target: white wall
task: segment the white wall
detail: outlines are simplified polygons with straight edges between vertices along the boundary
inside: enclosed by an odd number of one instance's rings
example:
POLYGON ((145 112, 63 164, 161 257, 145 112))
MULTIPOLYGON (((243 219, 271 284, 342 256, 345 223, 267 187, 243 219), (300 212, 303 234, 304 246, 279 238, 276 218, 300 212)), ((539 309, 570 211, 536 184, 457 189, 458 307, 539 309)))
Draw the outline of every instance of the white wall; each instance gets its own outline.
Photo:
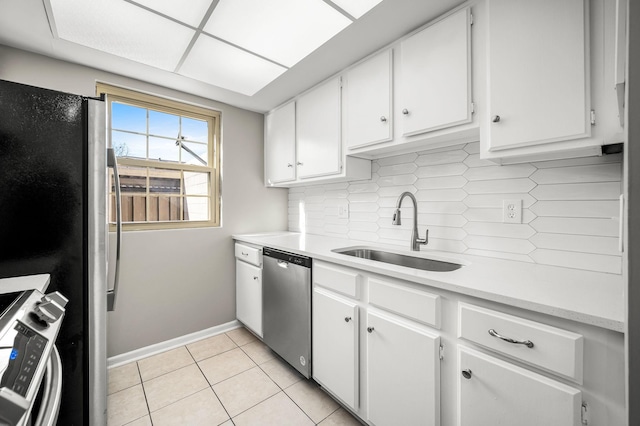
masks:
POLYGON ((619 220, 619 200, 622 176, 621 155, 550 161, 501 166, 479 158, 479 144, 475 142, 451 147, 384 158, 372 162, 372 180, 291 188, 289 194, 289 229, 300 231, 300 204, 304 205, 306 232, 316 234, 396 245, 408 248, 413 220, 413 209, 410 199, 404 199, 402 206, 403 226, 394 226, 391 222, 398 196, 405 191, 413 192, 418 201, 418 224, 421 238, 429 228, 429 249, 494 257, 617 274, 621 273, 622 258, 618 246, 619 220), (523 219, 521 224, 502 223, 503 199, 522 199, 523 219), (338 217, 338 206, 348 204, 350 212, 349 219, 338 217))
POLYGON ((235 320, 235 272, 232 234, 253 232, 287 230, 287 189, 264 188, 263 183, 263 115, 121 76, 49 58, 0 45, 0 79, 93 97, 97 80, 212 108, 222 111, 222 139, 223 165, 222 196, 223 202, 222 227, 185 230, 126 232, 124 236, 123 256, 117 310, 108 316, 108 356, 116 355, 235 320))

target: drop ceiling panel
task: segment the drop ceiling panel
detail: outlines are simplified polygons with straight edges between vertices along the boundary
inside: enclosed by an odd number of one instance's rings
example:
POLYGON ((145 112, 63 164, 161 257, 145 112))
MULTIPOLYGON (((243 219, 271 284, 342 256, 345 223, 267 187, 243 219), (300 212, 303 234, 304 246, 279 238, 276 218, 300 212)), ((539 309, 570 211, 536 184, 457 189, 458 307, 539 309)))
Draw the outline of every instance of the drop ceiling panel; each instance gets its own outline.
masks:
POLYGON ((59 38, 92 48, 166 70, 173 71, 181 58, 195 32, 191 29, 121 0, 86 1, 80 0, 51 0, 54 23, 59 38))
POLYGON ((332 2, 357 19, 363 15, 382 1, 383 0, 332 0, 332 2))
POLYGON ((185 23, 194 27, 198 27, 211 4, 211 0, 188 0, 188 7, 184 2, 173 0, 132 0, 131 2, 143 5, 158 12, 171 17, 181 22, 185 23))
POLYGON ((203 30, 208 33, 263 56, 288 67, 292 66, 323 44, 351 23, 349 19, 321 0, 220 0, 203 30))
POLYGON ((286 68, 280 66, 205 35, 201 34, 192 48, 179 71, 180 74, 211 84, 251 96, 286 71, 286 68))

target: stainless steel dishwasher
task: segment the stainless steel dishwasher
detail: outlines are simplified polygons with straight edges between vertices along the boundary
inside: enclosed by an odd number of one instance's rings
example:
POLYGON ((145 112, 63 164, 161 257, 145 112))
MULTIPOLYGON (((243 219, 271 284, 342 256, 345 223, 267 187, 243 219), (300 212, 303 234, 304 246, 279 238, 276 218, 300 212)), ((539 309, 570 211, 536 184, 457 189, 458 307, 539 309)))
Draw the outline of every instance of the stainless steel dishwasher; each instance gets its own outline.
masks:
POLYGON ((263 252, 263 340, 268 346, 308 379, 311 373, 311 258, 264 247, 263 252))

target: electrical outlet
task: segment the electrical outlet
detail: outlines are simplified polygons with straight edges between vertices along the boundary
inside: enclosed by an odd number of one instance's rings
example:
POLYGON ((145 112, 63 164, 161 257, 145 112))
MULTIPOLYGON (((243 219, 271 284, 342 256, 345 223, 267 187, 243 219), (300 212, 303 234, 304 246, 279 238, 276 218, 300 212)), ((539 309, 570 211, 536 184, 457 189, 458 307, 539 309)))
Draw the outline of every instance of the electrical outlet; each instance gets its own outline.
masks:
POLYGON ((522 223, 522 199, 512 199, 510 200, 503 200, 503 223, 522 223))
POLYGON ((338 206, 338 217, 341 218, 348 219, 349 217, 349 205, 347 204, 342 205, 338 206))

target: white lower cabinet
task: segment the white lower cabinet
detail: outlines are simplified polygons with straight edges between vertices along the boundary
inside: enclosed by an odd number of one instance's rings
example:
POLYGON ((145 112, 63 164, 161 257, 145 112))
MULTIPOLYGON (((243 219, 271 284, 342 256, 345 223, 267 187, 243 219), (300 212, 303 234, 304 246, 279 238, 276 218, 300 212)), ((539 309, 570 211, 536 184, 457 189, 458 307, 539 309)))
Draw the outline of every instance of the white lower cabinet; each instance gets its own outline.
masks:
POLYGON ((384 314, 370 311, 367 314, 367 388, 368 408, 367 419, 371 424, 379 426, 388 425, 420 425, 435 426, 440 424, 440 362, 439 358, 440 336, 409 324, 384 314))
POLYGON ((365 423, 374 426, 416 425, 437 426, 548 426, 625 425, 625 400, 624 335, 618 332, 534 312, 336 264, 313 260, 313 378, 365 423))
POLYGON ((578 426, 582 424, 581 417, 582 394, 579 390, 533 372, 463 346, 458 346, 458 365, 460 374, 458 376, 458 398, 459 426, 489 426, 504 425, 533 426, 578 426))
POLYGON ((355 303, 334 295, 317 287, 312 294, 312 322, 313 326, 312 345, 313 378, 332 392, 351 408, 356 410, 358 406, 358 368, 359 364, 358 337, 358 307, 355 303))
POLYGON ((244 262, 236 259, 236 318, 262 338, 262 272, 261 268, 244 262))

